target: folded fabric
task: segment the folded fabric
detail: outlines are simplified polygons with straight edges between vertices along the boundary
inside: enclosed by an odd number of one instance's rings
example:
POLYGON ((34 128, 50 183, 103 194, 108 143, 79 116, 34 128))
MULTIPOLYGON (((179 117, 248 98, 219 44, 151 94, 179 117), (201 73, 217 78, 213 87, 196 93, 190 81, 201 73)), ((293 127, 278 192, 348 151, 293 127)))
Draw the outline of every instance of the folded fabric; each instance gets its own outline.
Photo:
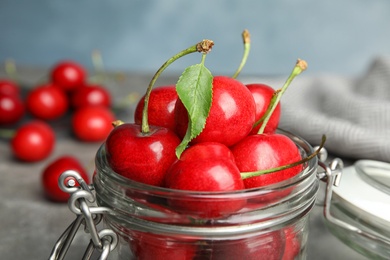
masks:
MULTIPOLYGON (((366 73, 360 77, 353 78, 336 75, 307 76, 303 73, 295 79, 285 93, 281 100, 282 112, 280 127, 301 137, 313 145, 318 145, 324 133, 327 137, 325 148, 334 155, 352 159, 371 159, 390 162, 390 59, 384 58, 377 58, 373 62, 366 73)), ((282 87, 286 78, 268 79, 244 79, 245 83, 261 82, 269 85, 276 89, 282 87)))

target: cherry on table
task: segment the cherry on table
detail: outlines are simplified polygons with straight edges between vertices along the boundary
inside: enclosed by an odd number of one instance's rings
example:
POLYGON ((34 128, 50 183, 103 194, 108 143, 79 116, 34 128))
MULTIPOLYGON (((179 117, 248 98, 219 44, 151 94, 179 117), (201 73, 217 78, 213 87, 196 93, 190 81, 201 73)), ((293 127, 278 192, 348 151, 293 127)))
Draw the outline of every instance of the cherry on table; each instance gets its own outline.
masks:
POLYGON ((110 107, 112 103, 112 98, 110 92, 104 87, 100 85, 95 84, 86 85, 78 88, 72 92, 70 99, 70 103, 72 108, 76 109, 87 106, 101 106, 110 107))
POLYGON ((115 116, 109 108, 101 106, 88 106, 77 109, 73 114, 71 121, 72 130, 75 136, 80 140, 88 142, 93 142, 104 141, 110 133, 113 128, 112 123, 115 119, 115 116))
POLYGON ((83 86, 86 80, 87 75, 86 71, 83 66, 74 61, 64 60, 54 65, 50 73, 51 81, 67 92, 73 91, 79 87, 83 86))
POLYGON ((34 120, 24 124, 17 129, 15 134, 11 140, 11 146, 14 156, 20 160, 28 162, 33 162, 42 160, 49 156, 53 149, 55 144, 55 135, 53 129, 47 123, 38 120, 34 120))
POLYGON ((0 79, 0 94, 3 94, 16 96, 20 96, 21 92, 20 87, 15 81, 7 79, 0 79))
POLYGON ((69 155, 62 155, 49 163, 42 172, 41 177, 41 181, 44 192, 47 198, 53 201, 58 202, 65 202, 70 198, 70 194, 61 190, 58 184, 58 179, 62 173, 68 170, 73 170, 79 173, 82 178, 89 184, 89 176, 84 168, 78 159, 73 156, 69 155))
POLYGON ((26 106, 28 111, 35 117, 44 120, 50 120, 57 119, 64 115, 68 111, 69 105, 68 98, 65 92, 56 85, 51 83, 47 83, 36 87, 29 92, 26 99, 26 106))
POLYGON ((17 95, 9 94, 1 94, 0 92, 0 125, 11 125, 16 123, 22 118, 25 113, 25 108, 23 100, 17 95))

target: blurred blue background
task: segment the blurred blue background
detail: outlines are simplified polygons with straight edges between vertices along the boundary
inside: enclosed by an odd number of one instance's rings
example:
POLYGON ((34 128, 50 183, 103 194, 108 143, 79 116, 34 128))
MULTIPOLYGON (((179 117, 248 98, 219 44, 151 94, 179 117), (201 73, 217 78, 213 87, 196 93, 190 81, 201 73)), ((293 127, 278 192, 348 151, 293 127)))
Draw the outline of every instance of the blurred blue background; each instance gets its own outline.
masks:
MULTIPOLYGON (((100 50, 107 70, 155 72, 163 62, 177 52, 206 38, 214 41, 215 45, 205 63, 214 74, 232 74, 240 62, 243 47, 241 37, 242 29, 248 29, 252 37, 251 53, 246 66, 242 74, 259 75, 288 74, 297 58, 302 58, 308 61, 310 74, 329 73, 356 75, 364 71, 374 57, 390 54, 390 1, 384 0, 331 0, 325 1, 297 0, 261 1, 257 0, 223 1, 200 0, 196 1, 170 0, 166 1, 116 0, 105 1, 99 0, 36 0, 32 1, 10 0, 0 0, 0 62, 12 58, 19 65, 50 66, 61 59, 73 59, 88 67, 92 67, 91 52, 95 49, 100 50)), ((182 59, 168 68, 172 71, 182 71, 185 66, 199 62, 201 57, 193 54, 182 59)))

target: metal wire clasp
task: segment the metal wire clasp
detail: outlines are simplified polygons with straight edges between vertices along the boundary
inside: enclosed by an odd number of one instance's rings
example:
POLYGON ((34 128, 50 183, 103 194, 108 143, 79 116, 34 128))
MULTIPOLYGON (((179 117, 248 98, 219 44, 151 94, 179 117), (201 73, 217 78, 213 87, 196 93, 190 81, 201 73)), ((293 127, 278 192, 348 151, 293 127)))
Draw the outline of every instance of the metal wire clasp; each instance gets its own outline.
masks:
POLYGON ((60 237, 54 246, 50 256, 48 260, 63 260, 77 232, 82 224, 85 226, 85 231, 90 234, 91 239, 82 259, 90 259, 94 251, 97 250, 101 252, 99 259, 102 260, 107 259, 110 252, 116 248, 118 241, 117 233, 110 229, 104 229, 98 232, 97 227, 101 220, 103 215, 109 213, 111 209, 96 206, 95 201, 95 196, 92 191, 94 190, 93 186, 87 184, 80 174, 72 170, 63 172, 58 181, 58 185, 62 190, 71 194, 68 204, 69 209, 76 214, 76 218, 60 237), (76 181, 80 185, 76 187, 76 181))

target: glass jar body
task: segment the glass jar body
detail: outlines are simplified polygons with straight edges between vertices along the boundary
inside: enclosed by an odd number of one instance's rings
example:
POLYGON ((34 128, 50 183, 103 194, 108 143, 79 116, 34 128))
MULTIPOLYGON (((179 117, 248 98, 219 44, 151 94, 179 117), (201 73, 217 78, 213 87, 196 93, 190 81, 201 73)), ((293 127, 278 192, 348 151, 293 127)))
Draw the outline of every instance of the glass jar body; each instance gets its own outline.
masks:
POLYGON ((308 214, 286 225, 277 226, 260 232, 252 232, 244 235, 240 234, 227 236, 223 238, 200 234, 196 236, 193 235, 187 236, 180 234, 173 234, 152 232, 134 229, 129 229, 115 219, 107 218, 105 220, 108 227, 114 230, 119 236, 119 241, 116 250, 111 253, 109 259, 113 260, 126 259, 134 260, 139 259, 219 259, 227 260, 246 259, 254 260, 263 259, 306 259, 307 252, 308 222, 308 214))
MULTIPOLYGON (((119 235, 119 243, 117 249, 110 254, 111 259, 244 259, 305 259, 308 230, 308 215, 314 204, 318 190, 317 167, 317 158, 313 158, 304 165, 303 171, 294 177, 285 181, 259 188, 232 192, 196 192, 173 190, 146 185, 126 179, 111 170, 105 156, 104 146, 101 146, 96 156, 96 173, 93 180, 98 205, 112 209, 105 217, 105 224, 119 235), (203 214, 202 207, 207 208, 210 213, 210 207, 214 209, 213 214, 203 214)), ((283 132, 297 144, 304 157, 313 152, 311 146, 303 140, 289 133, 283 132)))

